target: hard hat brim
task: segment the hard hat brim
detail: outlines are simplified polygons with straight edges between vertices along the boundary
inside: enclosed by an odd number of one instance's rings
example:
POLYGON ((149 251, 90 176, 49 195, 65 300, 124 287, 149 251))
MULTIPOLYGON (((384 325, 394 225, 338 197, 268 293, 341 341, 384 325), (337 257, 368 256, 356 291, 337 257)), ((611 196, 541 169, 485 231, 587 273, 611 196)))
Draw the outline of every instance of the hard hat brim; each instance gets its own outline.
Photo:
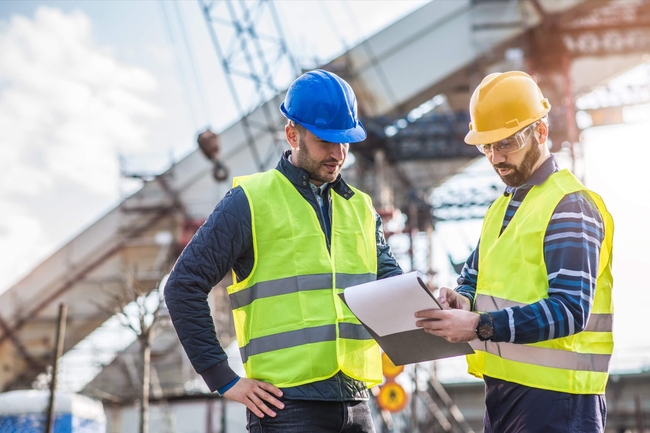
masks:
POLYGON ((368 137, 365 129, 360 121, 357 122, 357 126, 354 128, 342 130, 324 129, 320 129, 315 126, 300 122, 300 121, 289 114, 286 109, 283 102, 280 107, 281 112, 287 119, 291 120, 300 125, 322 140, 333 143, 354 143, 363 141, 368 137))
POLYGON ((360 142, 366 139, 367 134, 361 122, 359 122, 355 128, 344 130, 329 130, 319 129, 310 125, 300 124, 317 137, 325 141, 333 143, 353 143, 360 142))
POLYGON ((548 114, 550 110, 550 106, 538 115, 518 124, 518 125, 508 128, 506 127, 489 131, 478 132, 471 129, 466 135, 464 140, 467 145, 480 145, 492 143, 505 139, 541 119, 548 114))

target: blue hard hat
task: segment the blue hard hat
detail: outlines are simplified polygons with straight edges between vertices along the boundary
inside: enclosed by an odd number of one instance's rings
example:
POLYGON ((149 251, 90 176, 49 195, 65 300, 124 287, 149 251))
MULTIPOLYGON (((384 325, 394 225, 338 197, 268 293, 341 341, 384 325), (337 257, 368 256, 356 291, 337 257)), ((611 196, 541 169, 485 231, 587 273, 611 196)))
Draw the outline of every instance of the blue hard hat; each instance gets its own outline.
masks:
POLYGON ((294 81, 289 88, 280 109, 285 117, 301 125, 322 140, 334 143, 352 143, 364 140, 367 136, 365 129, 357 117, 357 104, 355 95, 349 84, 335 74, 327 71, 317 69, 303 74, 294 81))

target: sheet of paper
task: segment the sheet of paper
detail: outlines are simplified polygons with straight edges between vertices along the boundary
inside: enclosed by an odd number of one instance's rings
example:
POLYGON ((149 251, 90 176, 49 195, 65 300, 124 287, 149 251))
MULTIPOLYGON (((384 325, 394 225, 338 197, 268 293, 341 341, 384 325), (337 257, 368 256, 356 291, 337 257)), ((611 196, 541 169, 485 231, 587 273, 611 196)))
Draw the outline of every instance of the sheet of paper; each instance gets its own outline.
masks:
POLYGON ((419 329, 415 324, 414 312, 426 309, 440 308, 437 302, 428 291, 419 283, 418 278, 422 281, 422 274, 416 271, 398 276, 349 287, 344 290, 344 295, 346 303, 358 319, 380 336, 412 330, 419 329))

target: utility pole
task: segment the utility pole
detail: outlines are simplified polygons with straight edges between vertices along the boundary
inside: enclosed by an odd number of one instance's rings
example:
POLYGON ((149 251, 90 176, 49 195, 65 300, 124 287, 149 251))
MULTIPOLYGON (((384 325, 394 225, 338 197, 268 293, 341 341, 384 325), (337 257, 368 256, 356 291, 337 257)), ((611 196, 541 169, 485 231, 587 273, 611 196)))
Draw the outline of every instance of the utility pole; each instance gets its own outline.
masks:
POLYGON ((55 414, 55 396, 57 375, 58 363, 59 358, 62 356, 64 343, 66 319, 67 319, 67 306, 65 303, 61 303, 59 309, 58 325, 57 327, 52 374, 50 385, 50 394, 47 417, 46 431, 49 433, 53 433, 55 414))

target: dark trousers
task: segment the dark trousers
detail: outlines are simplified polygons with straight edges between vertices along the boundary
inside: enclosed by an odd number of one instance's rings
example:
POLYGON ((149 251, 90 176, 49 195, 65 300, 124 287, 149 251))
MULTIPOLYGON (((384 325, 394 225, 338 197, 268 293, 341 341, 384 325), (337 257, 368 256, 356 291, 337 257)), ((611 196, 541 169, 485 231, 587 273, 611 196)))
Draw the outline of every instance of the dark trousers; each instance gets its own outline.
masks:
POLYGON ((338 402, 332 401, 289 400, 280 398, 285 405, 284 409, 272 408, 277 413, 276 417, 265 416, 260 419, 247 408, 247 430, 253 433, 375 433, 372 417, 367 402, 363 401, 338 402))
POLYGON ((501 380, 488 377, 484 377, 486 386, 486 407, 484 421, 484 433, 601 433, 605 431, 606 413, 606 403, 604 395, 588 395, 572 394, 532 388, 501 380))

